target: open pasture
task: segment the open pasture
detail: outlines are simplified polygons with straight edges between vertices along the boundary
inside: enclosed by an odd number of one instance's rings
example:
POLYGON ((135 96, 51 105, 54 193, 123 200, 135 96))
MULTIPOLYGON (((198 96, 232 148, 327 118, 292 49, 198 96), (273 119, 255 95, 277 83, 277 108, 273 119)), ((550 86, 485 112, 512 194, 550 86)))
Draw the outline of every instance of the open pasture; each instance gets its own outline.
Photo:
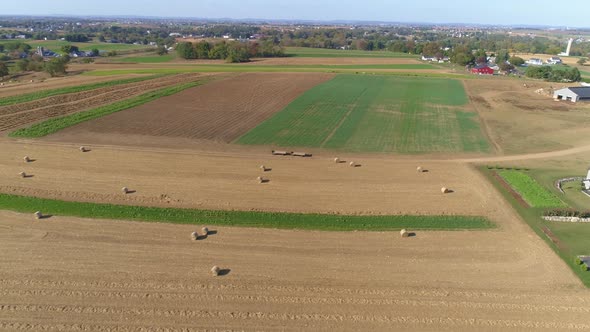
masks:
POLYGON ((80 50, 85 51, 89 51, 96 48, 100 51, 121 51, 138 50, 154 48, 153 46, 143 45, 139 45, 120 43, 104 43, 96 41, 84 42, 71 42, 59 40, 25 40, 24 42, 34 47, 40 46, 53 51, 59 52, 62 46, 69 45, 77 46, 80 50))
POLYGON ((114 134, 176 137, 211 140, 221 142, 230 142, 279 111, 306 90, 333 77, 331 74, 275 74, 253 73, 233 76, 191 89, 186 90, 173 96, 161 98, 147 104, 77 125, 67 129, 58 134, 71 137, 96 137, 114 134))
POLYGON ((287 47, 285 51, 286 54, 291 57, 323 57, 332 58, 344 57, 361 58, 365 57, 382 58, 418 58, 418 56, 405 53, 400 53, 385 51, 374 51, 352 50, 331 49, 296 47, 287 47))
POLYGON ((467 97, 460 81, 445 79, 434 79, 406 78, 382 76, 338 75, 335 79, 315 87, 304 94, 279 113, 238 139, 237 143, 300 147, 320 147, 350 151, 416 153, 427 152, 487 152, 488 144, 480 128, 477 114, 469 110, 467 97))

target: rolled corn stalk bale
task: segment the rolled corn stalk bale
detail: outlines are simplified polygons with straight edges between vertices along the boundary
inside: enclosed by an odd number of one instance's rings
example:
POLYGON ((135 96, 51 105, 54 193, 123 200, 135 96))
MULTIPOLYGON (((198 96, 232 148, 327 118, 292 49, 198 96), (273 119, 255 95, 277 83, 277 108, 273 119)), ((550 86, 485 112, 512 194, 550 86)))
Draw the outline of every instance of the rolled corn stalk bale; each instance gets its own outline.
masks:
POLYGON ((339 163, 340 161, 340 160, 337 156, 335 159, 334 157, 334 161, 335 163, 339 163))
POLYGON ((207 236, 209 232, 208 228, 207 227, 203 227, 202 230, 203 235, 207 236))
POLYGON ((213 268, 212 266, 211 272, 213 276, 218 276, 220 272, 220 268, 218 266, 214 266, 213 268))
POLYGON ((35 212, 34 215, 35 219, 41 219, 43 216, 41 212, 39 211, 35 212))
POLYGON ((24 172, 20 172, 19 175, 20 176, 23 178, 26 178, 27 176, 28 175, 24 172))
POLYGON ((402 238, 409 237, 409 233, 406 229, 402 229, 400 232, 400 234, 402 238))
POLYGON ((80 146, 79 150, 82 152, 86 152, 86 147, 82 146, 80 146))
POLYGON ((264 178, 259 176, 258 178, 257 176, 257 181, 260 183, 264 183, 265 179, 264 178))
POLYGON ((24 156, 23 160, 24 160, 25 163, 31 162, 29 161, 31 160, 29 156, 24 156))
POLYGON ((355 167, 356 165, 354 161, 351 161, 349 164, 350 167, 355 167))
POLYGON ((120 190, 125 194, 129 193, 129 189, 126 187, 124 187, 120 190))
POLYGON ((418 166, 416 170, 418 171, 416 172, 422 173, 423 171, 422 167, 420 166, 418 166))
POLYGON ((448 188, 444 187, 441 188, 441 193, 445 194, 450 192, 450 190, 448 188))
POLYGON ((198 239, 198 233, 195 231, 191 233, 191 239, 195 241, 198 239))
POLYGON ((261 165, 260 168, 264 173, 267 169, 265 166, 266 165, 261 165))

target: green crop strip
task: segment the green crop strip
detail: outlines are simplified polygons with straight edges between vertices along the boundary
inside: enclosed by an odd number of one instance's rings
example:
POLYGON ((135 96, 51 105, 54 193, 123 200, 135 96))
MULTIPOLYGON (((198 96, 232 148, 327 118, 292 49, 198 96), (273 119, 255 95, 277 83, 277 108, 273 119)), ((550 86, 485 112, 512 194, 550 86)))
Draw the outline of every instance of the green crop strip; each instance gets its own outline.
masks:
POLYGON ((544 188, 527 174, 521 171, 513 170, 502 170, 497 173, 516 191, 517 191, 528 204, 533 207, 565 207, 567 205, 555 195, 544 188))
POLYGON ((494 224, 484 217, 460 216, 410 216, 404 215, 382 216, 374 216, 286 213, 247 211, 225 211, 167 208, 132 206, 64 201, 4 194, 0 194, 0 209, 10 210, 26 213, 41 211, 47 215, 58 215, 105 219, 115 219, 182 224, 201 224, 224 226, 257 227, 287 229, 321 230, 328 231, 350 231, 357 230, 378 231, 397 230, 405 228, 413 230, 447 230, 470 229, 486 229, 493 228, 494 224))

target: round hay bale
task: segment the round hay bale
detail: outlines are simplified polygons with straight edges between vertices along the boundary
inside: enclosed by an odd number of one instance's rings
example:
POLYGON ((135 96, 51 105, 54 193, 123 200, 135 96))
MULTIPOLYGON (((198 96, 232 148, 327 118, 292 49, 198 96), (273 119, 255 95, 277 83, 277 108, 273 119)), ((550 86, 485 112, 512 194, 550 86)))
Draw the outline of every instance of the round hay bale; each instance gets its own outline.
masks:
POLYGON ((350 167, 355 167, 356 165, 354 161, 351 161, 349 164, 350 167))
POLYGON ((43 216, 41 212, 39 211, 35 212, 34 215, 35 219, 41 219, 43 216))
POLYGON ((402 229, 400 232, 400 234, 402 238, 409 237, 409 233, 406 229, 402 229))
POLYGON ((19 175, 20 176, 23 178, 26 178, 27 176, 28 175, 24 172, 20 172, 19 175))
POLYGON ((82 152, 86 152, 86 147, 82 146, 80 146, 79 150, 82 152))
POLYGON ((198 234, 195 230, 195 232, 192 232, 191 235, 191 239, 195 241, 198 239, 198 234))
POLYGON ((217 266, 213 266, 211 270, 212 275, 214 276, 218 276, 220 272, 220 268, 217 266))
POLYGON ((264 181, 264 179, 263 178, 259 176, 258 178, 257 176, 257 180, 259 183, 263 183, 264 181))
POLYGON ((449 189, 445 187, 442 187, 441 189, 441 193, 445 194, 448 193, 449 193, 449 189))
POLYGON ((339 163, 340 161, 340 160, 337 156, 335 159, 334 157, 334 161, 335 163, 339 163))
POLYGON ((126 187, 124 187, 120 190, 125 194, 127 194, 129 191, 130 190, 126 187))
POLYGON ((24 159, 25 164, 26 163, 30 162, 30 157, 28 156, 24 156, 23 161, 24 159))
POLYGON ((207 227, 203 227, 202 229, 202 233, 206 236, 208 235, 209 231, 207 227))
POLYGON ((416 170, 418 170, 416 171, 420 173, 423 172, 423 170, 421 166, 418 166, 416 170))

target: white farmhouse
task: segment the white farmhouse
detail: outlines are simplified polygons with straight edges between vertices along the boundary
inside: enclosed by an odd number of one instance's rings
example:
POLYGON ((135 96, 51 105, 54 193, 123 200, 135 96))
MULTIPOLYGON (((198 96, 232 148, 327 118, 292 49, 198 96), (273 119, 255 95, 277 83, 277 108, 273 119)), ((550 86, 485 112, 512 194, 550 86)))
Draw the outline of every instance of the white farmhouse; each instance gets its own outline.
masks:
POLYGON ((552 57, 548 59, 547 60, 547 64, 553 65, 557 64, 561 64, 562 62, 562 60, 558 57, 552 57))
POLYGON ((537 58, 532 58, 528 60, 527 59, 526 64, 533 65, 543 65, 543 61, 541 59, 537 58))

